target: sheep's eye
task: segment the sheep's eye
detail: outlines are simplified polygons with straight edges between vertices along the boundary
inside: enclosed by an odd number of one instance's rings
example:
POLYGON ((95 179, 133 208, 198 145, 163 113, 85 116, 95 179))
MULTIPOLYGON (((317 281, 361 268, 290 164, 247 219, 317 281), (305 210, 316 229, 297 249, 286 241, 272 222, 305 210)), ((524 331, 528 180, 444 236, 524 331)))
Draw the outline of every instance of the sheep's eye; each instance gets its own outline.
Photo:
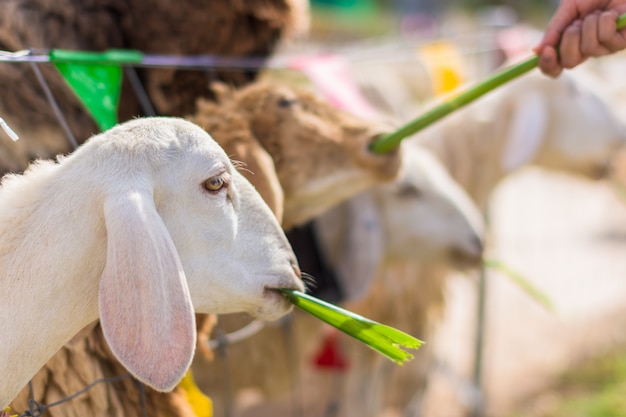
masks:
POLYGON ((278 100, 278 106, 282 108, 289 108, 293 106, 297 103, 297 100, 292 98, 292 99, 287 98, 283 97, 278 100))
POLYGON ((403 197, 410 198, 408 197, 415 198, 421 198, 422 196, 422 191, 413 185, 409 184, 403 184, 398 187, 396 192, 398 196, 403 197))
POLYGON ((207 191, 214 192, 220 191, 223 188, 228 187, 229 181, 226 175, 222 174, 208 179, 204 181, 203 186, 207 191))

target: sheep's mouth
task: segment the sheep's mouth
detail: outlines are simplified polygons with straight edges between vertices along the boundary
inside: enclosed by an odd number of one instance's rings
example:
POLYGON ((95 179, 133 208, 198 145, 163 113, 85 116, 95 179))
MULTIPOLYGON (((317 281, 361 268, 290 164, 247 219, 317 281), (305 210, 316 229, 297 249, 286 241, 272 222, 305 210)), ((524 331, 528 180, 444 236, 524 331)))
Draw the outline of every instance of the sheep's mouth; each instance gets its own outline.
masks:
POLYGON ((590 173, 590 177, 594 180, 602 180, 607 178, 611 175, 612 171, 612 166, 608 163, 606 164, 598 165, 592 168, 592 169, 590 173))
POLYGON ((285 295, 281 292, 279 288, 265 287, 263 291, 263 297, 265 301, 265 306, 257 310, 255 316, 265 321, 273 321, 278 319, 292 310, 293 305, 285 295))
POLYGON ((373 150, 374 144, 387 136, 385 133, 378 133, 369 136, 367 145, 364 154, 364 160, 368 166, 377 166, 378 168, 375 172, 377 179, 384 182, 392 179, 396 177, 400 168, 401 159, 400 146, 397 146, 392 149, 385 152, 378 153, 373 150))
POLYGON ((293 288, 289 288, 283 287, 279 288, 271 287, 265 287, 263 291, 264 297, 270 299, 275 300, 281 303, 291 304, 288 299, 285 295, 280 289, 287 289, 300 290, 294 286, 293 288))
POLYGON ((264 294, 271 294, 272 296, 275 294, 281 295, 282 297, 281 288, 269 287, 264 287, 264 294))
POLYGON ((454 248, 449 251, 449 258, 452 262, 453 266, 457 269, 462 271, 472 269, 479 267, 482 263, 482 256, 475 254, 471 254, 464 250, 458 248, 454 248))

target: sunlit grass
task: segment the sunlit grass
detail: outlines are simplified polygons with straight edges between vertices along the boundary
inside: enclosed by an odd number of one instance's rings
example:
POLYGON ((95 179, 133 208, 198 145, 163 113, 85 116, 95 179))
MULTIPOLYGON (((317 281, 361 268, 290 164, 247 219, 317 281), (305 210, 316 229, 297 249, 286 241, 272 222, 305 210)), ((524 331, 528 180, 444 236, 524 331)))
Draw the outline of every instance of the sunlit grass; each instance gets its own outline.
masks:
MULTIPOLYGON (((564 374, 549 394, 552 399, 549 404, 538 405, 531 401, 525 411, 518 412, 508 417, 626 417, 626 348, 620 352, 609 354, 592 360, 564 374)), ((541 398, 536 401, 541 402, 541 398)))

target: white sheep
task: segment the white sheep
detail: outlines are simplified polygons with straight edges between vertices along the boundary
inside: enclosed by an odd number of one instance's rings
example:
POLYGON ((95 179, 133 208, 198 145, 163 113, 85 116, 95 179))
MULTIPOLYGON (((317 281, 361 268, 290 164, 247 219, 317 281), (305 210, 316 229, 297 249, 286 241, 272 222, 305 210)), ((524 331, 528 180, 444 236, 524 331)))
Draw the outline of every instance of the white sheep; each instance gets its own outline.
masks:
MULTIPOLYGON (((554 80, 536 72, 525 75, 465 108, 459 110, 426 129, 407 141, 406 145, 423 145, 434 151, 455 180, 459 182, 481 209, 486 209, 492 191, 502 179, 529 164, 595 179, 604 177, 614 154, 626 143, 626 129, 617 110, 611 107, 612 101, 599 90, 588 77, 569 72, 554 80)), ((395 304, 408 304, 417 290, 415 276, 428 276, 431 283, 439 283, 442 292, 449 272, 433 266, 407 263, 405 276, 395 275, 396 281, 407 283, 392 293, 379 288, 378 296, 351 308, 357 312, 368 311, 373 318, 379 317, 377 312, 384 312, 385 300, 393 299, 395 304)), ((386 388, 385 398, 377 405, 405 410, 428 379, 426 373, 411 372, 412 365, 392 370, 397 382, 386 388)), ((385 316, 387 323, 398 325, 404 319, 404 323, 417 323, 410 320, 418 309, 413 307, 413 315, 404 313, 395 317, 385 316)), ((427 306, 443 308, 443 298, 432 292, 427 306)), ((380 409, 373 409, 370 404, 368 411, 375 415, 380 409)))
POLYGON ((161 392, 173 389, 192 361, 196 339, 194 312, 221 313, 244 311, 269 321, 289 312, 290 304, 274 289, 284 287, 302 289, 296 259, 276 219, 253 187, 237 172, 224 152, 202 128, 181 119, 147 118, 128 122, 90 139, 73 154, 57 162, 37 162, 24 174, 4 177, 0 191, 0 291, 3 305, 0 329, 0 409, 4 408, 48 359, 84 327, 99 319, 110 347, 120 361, 138 379, 161 392))
MULTIPOLYGON (((207 130, 229 156, 238 162, 242 173, 254 186, 286 228, 295 223, 309 220, 313 215, 375 183, 390 179, 396 174, 400 164, 400 151, 380 156, 367 151, 368 145, 387 125, 374 121, 362 120, 332 107, 326 102, 304 90, 277 83, 258 82, 241 89, 235 90, 215 82, 212 87, 217 103, 199 100, 197 111, 187 119, 207 130)), ((100 326, 70 346, 64 346, 33 378, 34 399, 43 403, 50 403, 74 393, 87 383, 106 375, 117 375, 125 371, 106 347, 100 326)), ((184 392, 178 389, 167 395, 148 389, 143 398, 138 384, 130 379, 120 385, 103 385, 82 395, 80 401, 71 401, 50 410, 51 415, 135 415, 146 409, 150 415, 187 415, 190 406, 184 392)), ((207 338, 213 321, 208 315, 198 314, 195 319, 199 328, 197 345, 204 352, 208 349, 203 341, 207 338)), ((28 406, 31 395, 27 386, 11 404, 13 409, 20 410, 28 406)), ((244 365, 240 373, 249 373, 244 365)), ((196 378, 202 378, 202 373, 197 373, 196 378)))
MULTIPOLYGON (((420 146, 409 146, 402 149, 402 161, 398 178, 392 183, 376 186, 318 217, 314 224, 320 247, 341 282, 344 295, 351 299, 364 298, 378 300, 377 294, 394 293, 398 288, 403 293, 406 282, 397 282, 389 271, 391 265, 401 261, 444 262, 465 266, 475 265, 481 259, 483 226, 479 212, 465 193, 449 176, 438 160, 420 146)), ((231 385, 236 394, 246 387, 255 387, 272 400, 281 397, 282 401, 265 402, 247 411, 245 415, 254 415, 262 409, 275 416, 299 395, 298 390, 306 389, 303 415, 318 415, 327 402, 327 373, 312 368, 310 363, 328 329, 318 321, 296 311, 293 315, 294 342, 298 352, 286 352, 280 328, 268 328, 248 340, 229 346, 228 355, 231 385), (297 368, 303 375, 295 382, 292 377, 297 368), (286 360, 291 355, 296 355, 298 366, 286 360), (253 368, 255 372, 242 372, 253 368)), ((396 313, 405 306, 385 298, 370 309, 360 309, 359 313, 385 323, 395 319, 393 325, 403 330, 425 327, 428 320, 423 313, 434 301, 433 291, 438 292, 442 285, 426 277, 411 276, 413 292, 395 296, 412 298, 410 310, 418 313, 399 322, 396 313)), ((222 358, 217 356, 212 364, 200 360, 193 364, 199 385, 213 398, 217 413, 224 408, 222 358)), ((354 371, 361 369, 360 377, 378 365, 379 354, 362 354, 363 350, 370 351, 357 343, 350 345, 350 352, 346 354, 354 371)), ((233 320, 221 317, 217 325, 228 330, 234 329, 233 320)), ((424 352, 420 350, 413 362, 424 367, 424 352)), ((306 265, 301 258, 301 265, 306 273, 306 265)))
POLYGON ((412 145, 403 147, 403 160, 399 176, 394 182, 378 185, 319 216, 314 223, 315 230, 323 255, 337 274, 347 300, 353 301, 362 297, 369 292, 369 286, 377 273, 390 263, 401 261, 442 262, 459 267, 474 266, 481 260, 483 227, 481 215, 469 197, 449 175, 440 162, 426 149, 412 145))
POLYGON ((611 108, 611 101, 597 90, 589 77, 573 72, 564 73, 557 79, 548 78, 537 72, 525 75, 467 107, 456 112, 416 135, 414 140, 433 150, 450 172, 483 210, 486 206, 491 192, 501 179, 527 164, 531 164, 593 178, 601 178, 606 174, 610 159, 615 155, 616 151, 626 143, 626 127, 615 109, 611 108))

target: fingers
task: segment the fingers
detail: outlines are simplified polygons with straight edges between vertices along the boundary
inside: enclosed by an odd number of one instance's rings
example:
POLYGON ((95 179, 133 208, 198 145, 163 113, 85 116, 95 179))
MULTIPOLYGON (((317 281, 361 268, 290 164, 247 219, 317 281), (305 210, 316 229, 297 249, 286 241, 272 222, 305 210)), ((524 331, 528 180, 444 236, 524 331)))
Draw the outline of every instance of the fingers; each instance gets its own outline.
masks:
POLYGON ((588 14, 584 19, 574 21, 563 30, 560 42, 558 57, 553 47, 543 45, 543 41, 536 49, 539 54, 538 66, 543 73, 552 77, 558 76, 564 68, 572 68, 580 64, 590 57, 600 57, 626 48, 626 31, 617 31, 616 21, 618 17, 618 13, 614 11, 599 11, 588 14))
POLYGON ((626 49, 626 37, 622 31, 618 33, 616 21, 618 17, 618 13, 613 11, 601 13, 599 17, 598 39, 600 44, 610 53, 625 49, 626 49))
POLYGON ((563 68, 560 64, 555 48, 550 46, 546 46, 543 50, 539 56, 538 65, 539 69, 545 74, 551 77, 555 78, 559 76, 563 69, 563 68))
MULTIPOLYGON (((586 57, 599 56, 608 55, 611 51, 603 45, 600 36, 600 30, 602 29, 601 12, 597 12, 591 14, 585 18, 582 24, 582 28, 580 42, 580 55, 586 57)), ((613 20, 613 33, 616 34, 616 26, 613 20)))
POLYGON ((584 24, 585 23, 578 20, 565 29, 561 41, 559 52, 560 57, 559 59, 560 63, 563 68, 572 68, 581 63, 586 59, 581 49, 583 36, 582 32, 584 24))
POLYGON ((603 12, 595 12, 588 15, 581 21, 575 22, 567 28, 563 34, 560 47, 560 63, 565 68, 572 68, 581 63, 590 57, 600 57, 626 48, 626 39, 623 34, 617 31, 616 21, 618 16, 615 11, 607 11, 603 12))
POLYGON ((558 55, 555 48, 548 46, 544 47, 539 56, 538 65, 539 69, 545 74, 552 77, 558 77, 564 68, 572 68, 587 59, 582 54, 581 50, 582 36, 582 30, 583 22, 576 20, 565 29, 562 35, 558 55))
POLYGON ((548 25, 545 33, 540 43, 535 48, 536 52, 540 52, 547 46, 556 47, 559 42, 562 33, 565 28, 568 27, 577 16, 578 12, 573 2, 563 2, 551 19, 548 25))

